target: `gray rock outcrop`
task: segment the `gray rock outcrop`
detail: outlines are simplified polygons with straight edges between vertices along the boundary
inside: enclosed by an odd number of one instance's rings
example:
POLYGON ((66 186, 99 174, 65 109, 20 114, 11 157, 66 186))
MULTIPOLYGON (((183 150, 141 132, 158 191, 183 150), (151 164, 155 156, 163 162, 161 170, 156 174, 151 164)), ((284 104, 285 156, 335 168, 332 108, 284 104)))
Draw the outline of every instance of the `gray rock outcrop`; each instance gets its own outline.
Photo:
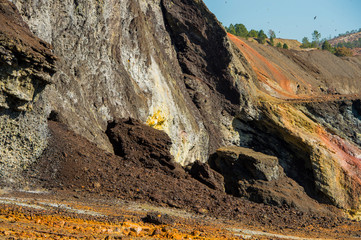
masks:
POLYGON ((55 71, 55 58, 52 53, 49 45, 32 34, 13 3, 4 0, 0 0, 0 7, 0 115, 0 185, 8 185, 16 182, 20 182, 19 173, 25 169, 27 165, 39 157, 46 146, 47 138, 47 132, 46 115, 43 106, 34 107, 38 99, 41 98, 40 94, 46 86, 52 81, 51 78, 55 71))
POLYGON ((45 0, 36 1, 13 0, 35 34, 52 44, 59 59, 57 63, 58 73, 53 77, 54 85, 46 89, 44 96, 49 100, 50 108, 58 114, 58 119, 75 131, 109 152, 114 151, 105 133, 107 122, 117 117, 132 117, 164 131, 169 135, 173 143, 171 152, 178 163, 185 164, 197 160, 206 161, 210 153, 223 144, 229 144, 239 140, 238 133, 232 129, 232 117, 238 109, 237 105, 240 101, 241 81, 245 74, 245 67, 229 52, 230 44, 220 24, 202 2, 184 1, 152 1, 132 0, 122 1, 108 0, 104 1, 92 0, 65 1, 45 0), (173 42, 189 33, 190 42, 186 36, 183 46, 189 45, 190 52, 183 52, 173 42), (218 49, 211 58, 206 54, 210 49, 208 37, 215 36, 214 44, 218 49), (196 28, 188 26, 190 17, 202 21, 198 23, 203 30, 198 33, 196 28), (218 65, 213 60, 218 58, 223 72, 216 70, 204 72, 218 65), (201 9, 193 14, 181 15, 188 9, 201 9), (195 71, 186 71, 181 58, 193 60, 187 62, 187 68, 195 71), (199 46, 193 43, 197 33, 200 38, 199 46), (182 23, 179 28, 172 24, 176 22, 182 23), (226 80, 229 84, 220 84, 226 80), (208 27, 207 21, 213 22, 208 27), (232 69, 227 71, 226 65, 232 69), (198 93, 193 92, 196 87, 198 93))

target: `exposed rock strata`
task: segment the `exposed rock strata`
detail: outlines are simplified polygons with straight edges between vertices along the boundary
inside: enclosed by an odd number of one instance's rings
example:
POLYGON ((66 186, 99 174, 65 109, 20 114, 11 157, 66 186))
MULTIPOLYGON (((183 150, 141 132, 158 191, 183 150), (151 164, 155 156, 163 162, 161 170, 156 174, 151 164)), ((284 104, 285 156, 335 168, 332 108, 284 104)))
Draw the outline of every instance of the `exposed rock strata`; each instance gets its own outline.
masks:
POLYGON ((359 58, 339 58, 327 52, 323 52, 318 50, 306 52, 283 50, 248 42, 229 35, 232 40, 243 53, 251 64, 259 80, 254 84, 258 90, 260 118, 247 124, 241 121, 235 121, 236 129, 249 136, 243 144, 265 153, 277 156, 286 174, 304 187, 307 193, 321 201, 334 204, 343 208, 359 208, 360 204, 361 182, 359 177, 361 170, 361 150, 358 144, 359 132, 358 101, 361 97, 359 93, 361 75, 359 58))
POLYGON ((182 0, 171 1, 167 0, 163 0, 162 3, 166 25, 176 49, 179 63, 184 74, 184 81, 189 95, 200 113, 210 138, 209 144, 210 154, 222 145, 239 144, 240 135, 233 129, 232 122, 234 116, 241 112, 242 117, 249 119, 257 117, 257 112, 254 107, 251 96, 252 90, 247 83, 252 82, 253 74, 250 67, 240 54, 239 50, 234 47, 228 39, 224 30, 213 14, 212 15, 202 1, 182 0))
POLYGON ((52 81, 51 78, 54 72, 54 65, 55 59, 50 49, 50 45, 36 37, 31 33, 27 24, 23 21, 21 16, 15 6, 8 1, 2 0, 0 3, 0 19, 1 23, 0 30, 0 61, 1 65, 0 74, 1 81, 0 84, 0 109, 11 109, 15 111, 25 111, 31 109, 31 104, 35 99, 37 94, 48 84, 52 81))
MULTIPOLYGON (((237 193, 258 201, 281 204, 284 198, 275 197, 272 184, 285 183, 285 176, 276 174, 276 168, 282 167, 287 177, 292 178, 285 186, 300 188, 300 184, 309 195, 323 201, 345 208, 358 208, 360 204, 360 169, 359 128, 349 129, 346 124, 357 125, 360 118, 357 96, 360 85, 360 58, 339 59, 329 53, 319 51, 307 52, 287 51, 242 41, 231 36, 233 43, 229 41, 222 27, 201 1, 181 0, 166 0, 146 1, 138 0, 76 1, 14 0, 25 19, 36 34, 54 45, 59 60, 57 64, 59 70, 53 79, 55 85, 47 89, 42 96, 49 101, 48 114, 52 109, 52 115, 75 131, 109 152, 114 149, 105 132, 109 121, 119 117, 133 117, 167 133, 172 141, 171 153, 176 161, 184 165, 198 159, 204 162, 219 146, 234 145, 252 148, 259 152, 278 157, 279 167, 274 159, 266 162, 253 161, 251 176, 257 180, 236 184, 237 193), (326 119, 341 94, 346 95, 355 103, 337 107, 345 112, 341 114, 335 113, 337 120, 326 119), (303 107, 302 102, 314 100, 331 102, 325 107, 311 106, 303 107), (252 193, 265 191, 267 196, 260 199, 252 193)), ((212 177, 206 176, 210 171, 203 166, 193 174, 205 183, 218 189, 212 177)), ((231 179, 241 177, 243 173, 233 173, 231 179)))
MULTIPOLYGON (((173 143, 171 151, 177 161, 181 163, 191 162, 197 159, 206 161, 208 154, 209 136, 207 123, 203 123, 201 115, 188 95, 174 47, 164 24, 164 18, 160 0, 154 1, 117 1, 113 0, 105 1, 30 1, 14 0, 16 4, 35 33, 52 44, 59 59, 57 66, 59 70, 54 78, 55 86, 46 92, 52 108, 58 113, 60 119, 78 133, 97 144, 101 147, 111 152, 112 147, 104 133, 108 121, 116 117, 133 117, 159 129, 163 129, 171 138, 173 143)), ((222 40, 226 41, 225 33, 222 40)))
POLYGON ((0 111, 0 185, 11 185, 17 182, 19 173, 40 155, 46 146, 47 138, 47 124, 44 109, 33 106, 38 99, 45 86, 51 82, 51 77, 55 71, 54 63, 55 59, 51 51, 50 45, 41 40, 33 35, 19 13, 14 4, 8 1, 2 0, 0 2, 0 111))

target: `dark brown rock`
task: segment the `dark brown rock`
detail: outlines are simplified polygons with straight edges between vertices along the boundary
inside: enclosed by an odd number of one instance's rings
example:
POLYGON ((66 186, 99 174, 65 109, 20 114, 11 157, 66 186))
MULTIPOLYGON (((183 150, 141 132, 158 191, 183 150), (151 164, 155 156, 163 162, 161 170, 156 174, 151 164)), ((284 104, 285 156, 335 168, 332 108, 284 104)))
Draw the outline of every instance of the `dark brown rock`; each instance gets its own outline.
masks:
POLYGON ((281 176, 283 176, 283 172, 281 167, 279 165, 277 157, 271 156, 258 152, 253 151, 252 149, 240 147, 232 146, 217 149, 217 158, 215 158, 215 164, 219 169, 230 168, 234 167, 243 168, 239 171, 246 171, 248 176, 253 179, 257 179, 262 180, 269 181, 277 179, 281 176))
POLYGON ((150 223, 158 225, 170 225, 174 223, 175 222, 174 218, 166 214, 164 214, 157 212, 149 212, 142 220, 147 223, 150 223))
POLYGON ((115 154, 126 159, 134 159, 138 160, 147 168, 151 168, 155 166, 166 167, 180 174, 185 172, 178 164, 174 162, 173 157, 169 152, 172 142, 168 135, 164 132, 153 128, 141 123, 140 121, 130 118, 126 119, 118 119, 109 123, 106 133, 108 136, 110 141, 113 145, 115 154))
POLYGON ((293 180, 289 178, 284 174, 283 169, 279 164, 276 157, 257 152, 251 149, 233 146, 229 146, 218 149, 215 155, 211 157, 210 164, 224 176, 226 191, 236 196, 240 196, 245 197, 252 201, 267 204, 279 206, 286 206, 308 211, 311 209, 317 209, 317 203, 307 195, 302 187, 293 180))
POLYGON ((191 166, 189 172, 193 178, 194 178, 211 188, 216 190, 225 191, 224 186, 224 180, 222 175, 212 169, 211 168, 207 163, 202 163, 199 161, 195 161, 191 166))

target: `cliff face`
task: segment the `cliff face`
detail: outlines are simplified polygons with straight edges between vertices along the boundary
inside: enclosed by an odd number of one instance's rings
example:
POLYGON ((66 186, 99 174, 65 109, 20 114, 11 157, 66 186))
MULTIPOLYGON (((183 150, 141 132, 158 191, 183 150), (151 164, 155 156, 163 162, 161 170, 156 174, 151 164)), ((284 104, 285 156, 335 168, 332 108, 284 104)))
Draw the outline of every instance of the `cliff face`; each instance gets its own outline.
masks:
POLYGON ((359 105, 361 96, 359 92, 361 85, 361 65, 360 58, 339 58, 325 51, 286 51, 245 41, 229 35, 233 42, 242 52, 250 63, 258 78, 253 87, 258 89, 257 95, 259 99, 258 108, 262 116, 257 120, 247 124, 253 128, 252 140, 243 143, 258 150, 277 156, 287 175, 294 179, 305 188, 308 193, 321 201, 330 202, 340 207, 347 208, 360 208, 360 182, 361 162, 359 105))
POLYGON ((51 77, 55 71, 54 64, 55 59, 48 44, 33 35, 24 21, 16 8, 12 3, 2 0, 0 4, 0 115, 0 183, 17 181, 17 176, 29 162, 34 161, 42 152, 46 146, 47 132, 46 121, 46 117, 42 108, 32 109, 39 97, 39 93, 52 81, 51 77))
MULTIPOLYGON (((224 32, 214 17, 201 2, 139 1, 44 1, 27 1, 14 1, 35 34, 52 44, 59 59, 57 63, 58 72, 53 79, 55 85, 45 91, 52 110, 57 113, 60 120, 79 133, 108 151, 112 151, 112 147, 104 133, 107 127, 107 122, 115 117, 134 117, 158 129, 164 130, 171 138, 173 143, 171 151, 177 161, 183 164, 199 160, 206 161, 210 150, 214 150, 218 146, 232 142, 235 138, 231 125, 231 115, 227 113, 221 115, 222 104, 230 101, 218 101, 219 95, 232 97, 231 102, 239 103, 239 83, 226 72, 225 68, 231 61, 232 55, 227 51, 229 43, 224 32), (218 60, 221 65, 214 69, 209 63, 220 54, 224 56, 218 60), (179 9, 195 11, 183 18, 179 9), (190 46, 191 53, 183 52, 180 41, 184 41, 183 46, 190 46), (220 50, 212 56, 207 56, 213 46, 220 50), (215 41, 212 46, 206 45, 215 31, 215 41), (165 23, 171 28, 172 39, 167 31, 165 23), (175 49, 181 51, 178 56, 183 59, 179 63, 175 49), (189 94, 194 88, 200 88, 197 93, 189 94), (216 99, 209 99, 210 95, 217 95, 216 99), (202 106, 197 108, 197 104, 208 106, 207 110, 202 106), (211 21, 211 26, 206 25, 205 21, 211 21), (217 68, 223 69, 219 76, 217 68), (195 61, 184 62, 187 58, 195 61), (188 40, 185 34, 192 35, 188 40), (189 69, 199 72, 192 73, 189 69), (196 19, 186 19, 191 16, 196 19), (172 26, 179 23, 179 27, 172 26), (230 90, 232 94, 225 94, 230 90)), ((236 72, 243 71, 240 63, 236 72)), ((229 112, 234 112, 236 107, 230 107, 229 112)))
MULTIPOLYGON (((211 154, 220 146, 233 145, 251 148, 261 153, 276 156, 279 162, 276 166, 283 169, 286 175, 304 188, 307 194, 321 201, 334 204, 344 208, 359 208, 360 185, 360 120, 361 110, 358 90, 361 83, 360 58, 341 59, 322 51, 306 52, 288 51, 246 42, 226 33, 213 14, 209 12, 202 1, 194 0, 127 0, 123 1, 109 0, 104 1, 96 0, 57 1, 53 0, 13 0, 34 33, 54 46, 54 51, 58 59, 56 63, 57 73, 50 79, 53 84, 40 93, 41 99, 35 106, 31 116, 39 117, 38 122, 44 121, 46 116, 63 123, 76 132, 111 153, 113 148, 105 132, 109 126, 108 122, 116 118, 135 118, 157 129, 164 130, 169 136, 172 142, 171 152, 177 162, 185 165, 196 160, 206 162, 211 154)), ((14 103, 24 101, 32 102, 35 98, 12 93, 8 87, 3 87, 3 99, 14 95, 19 97, 14 103)), ((52 73, 52 57, 33 61, 45 64, 39 72, 52 73)), ((46 143, 46 126, 34 132, 42 134, 41 147, 46 143)), ((22 109, 5 100, 0 102, 6 109, 22 109)), ((32 87, 37 93, 44 89, 32 87)), ((29 87, 25 95, 30 96, 29 87)), ((4 114, 6 119, 12 114, 4 114)), ((27 72, 26 76, 34 76, 27 72)))

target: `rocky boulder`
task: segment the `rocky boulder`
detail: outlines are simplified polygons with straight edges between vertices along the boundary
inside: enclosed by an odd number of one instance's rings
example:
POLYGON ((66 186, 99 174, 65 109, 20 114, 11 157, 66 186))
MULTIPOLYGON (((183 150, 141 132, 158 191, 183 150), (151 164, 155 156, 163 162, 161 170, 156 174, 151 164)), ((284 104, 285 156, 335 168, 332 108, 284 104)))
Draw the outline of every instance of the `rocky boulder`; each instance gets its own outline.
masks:
POLYGON ((283 176, 283 171, 279 164, 277 157, 271 156, 258 152, 253 151, 252 149, 234 146, 229 146, 216 149, 217 157, 214 163, 218 169, 225 170, 225 171, 229 168, 238 168, 239 171, 243 171, 245 177, 247 174, 248 178, 263 180, 269 181, 277 179, 281 176, 283 176))
POLYGON ((113 146, 115 154, 127 160, 138 160, 147 168, 153 168, 158 167, 162 169, 169 168, 164 171, 174 170, 174 173, 184 174, 184 171, 179 164, 175 163, 174 159, 170 152, 170 150, 172 143, 168 135, 163 131, 158 130, 141 123, 139 120, 129 118, 127 119, 119 119, 109 122, 106 134, 108 135, 109 139, 113 146))
POLYGON ((286 206, 301 209, 305 211, 312 210, 317 211, 318 206, 317 202, 309 197, 301 186, 293 180, 285 175, 283 169, 278 162, 278 158, 258 152, 248 148, 233 146, 228 146, 217 149, 216 153, 210 158, 210 166, 222 174, 224 178, 225 188, 228 193, 241 197, 245 197, 252 201, 279 206, 286 206))
POLYGON ((224 186, 224 179, 222 175, 212 169, 207 163, 203 163, 199 161, 195 161, 190 167, 189 172, 191 176, 207 186, 213 189, 220 190, 224 192, 225 191, 224 186))

